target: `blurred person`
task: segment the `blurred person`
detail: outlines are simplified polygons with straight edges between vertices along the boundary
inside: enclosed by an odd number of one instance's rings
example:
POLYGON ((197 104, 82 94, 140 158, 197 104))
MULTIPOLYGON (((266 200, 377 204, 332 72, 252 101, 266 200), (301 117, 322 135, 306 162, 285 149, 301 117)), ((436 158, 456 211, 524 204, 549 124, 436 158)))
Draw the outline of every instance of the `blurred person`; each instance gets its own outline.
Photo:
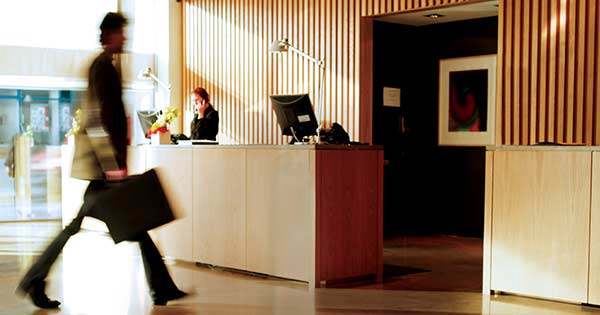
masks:
POLYGON ((210 97, 207 91, 203 87, 198 87, 194 90, 195 114, 191 124, 191 134, 190 138, 193 140, 215 140, 218 133, 219 116, 217 112, 210 103, 210 97))
MULTIPOLYGON (((88 94, 89 102, 84 106, 80 132, 75 135, 75 151, 72 170, 73 177, 90 181, 84 195, 84 202, 77 216, 50 244, 25 275, 18 286, 17 293, 28 296, 37 307, 48 309, 58 308, 61 302, 49 299, 45 292, 46 278, 52 265, 71 236, 78 232, 85 216, 94 216, 93 211, 101 211, 92 206, 95 196, 109 188, 108 181, 125 179, 127 173, 126 169, 127 139, 127 122, 122 97, 122 85, 120 75, 113 63, 113 56, 122 52, 125 41, 124 28, 128 22, 122 14, 110 12, 105 16, 100 26, 100 41, 104 50, 93 62, 89 70, 88 94)), ((158 250, 148 234, 144 232, 135 239, 139 243, 148 285, 155 305, 165 305, 169 301, 183 297, 187 294, 178 289, 171 277, 158 250)))

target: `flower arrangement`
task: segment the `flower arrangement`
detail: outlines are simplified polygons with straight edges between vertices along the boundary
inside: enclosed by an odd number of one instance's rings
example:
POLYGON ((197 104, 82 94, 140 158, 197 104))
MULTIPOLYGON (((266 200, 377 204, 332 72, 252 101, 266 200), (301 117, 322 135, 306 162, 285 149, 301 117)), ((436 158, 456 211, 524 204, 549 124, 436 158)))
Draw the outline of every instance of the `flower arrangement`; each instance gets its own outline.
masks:
POLYGON ((164 133, 169 131, 169 124, 173 121, 178 117, 178 112, 177 108, 170 106, 163 110, 156 121, 152 125, 147 133, 150 135, 158 133, 164 133))

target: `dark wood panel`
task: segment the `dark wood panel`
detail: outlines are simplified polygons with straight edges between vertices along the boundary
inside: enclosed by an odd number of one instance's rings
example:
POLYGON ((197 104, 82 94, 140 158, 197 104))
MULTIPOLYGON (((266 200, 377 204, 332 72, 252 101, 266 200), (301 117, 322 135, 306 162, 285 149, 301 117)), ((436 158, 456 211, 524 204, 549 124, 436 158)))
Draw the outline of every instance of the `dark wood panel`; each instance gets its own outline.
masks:
POLYGON ((317 204, 316 225, 317 232, 316 245, 316 279, 317 287, 324 282, 335 282, 369 275, 381 280, 383 245, 382 215, 383 171, 383 150, 336 150, 318 149, 316 153, 316 200, 317 204))

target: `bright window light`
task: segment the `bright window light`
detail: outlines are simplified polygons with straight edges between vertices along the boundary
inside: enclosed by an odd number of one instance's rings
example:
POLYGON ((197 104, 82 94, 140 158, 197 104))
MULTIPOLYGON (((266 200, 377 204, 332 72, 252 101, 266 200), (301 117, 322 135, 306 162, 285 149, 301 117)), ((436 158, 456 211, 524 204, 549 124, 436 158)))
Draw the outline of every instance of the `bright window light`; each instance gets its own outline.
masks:
POLYGON ((0 1, 0 45, 7 46, 16 46, 48 48, 88 50, 100 48, 98 27, 105 13, 118 10, 118 0, 85 1, 79 0, 20 0, 18 1, 0 1))

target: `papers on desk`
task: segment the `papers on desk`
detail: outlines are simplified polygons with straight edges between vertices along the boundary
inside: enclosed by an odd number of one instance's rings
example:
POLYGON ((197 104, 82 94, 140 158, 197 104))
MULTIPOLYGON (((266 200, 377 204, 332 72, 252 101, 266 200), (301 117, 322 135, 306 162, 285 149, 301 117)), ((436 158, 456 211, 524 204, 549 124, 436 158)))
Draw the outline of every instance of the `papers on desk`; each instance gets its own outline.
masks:
POLYGON ((176 143, 179 145, 218 145, 218 143, 217 141, 209 140, 180 140, 176 143))

